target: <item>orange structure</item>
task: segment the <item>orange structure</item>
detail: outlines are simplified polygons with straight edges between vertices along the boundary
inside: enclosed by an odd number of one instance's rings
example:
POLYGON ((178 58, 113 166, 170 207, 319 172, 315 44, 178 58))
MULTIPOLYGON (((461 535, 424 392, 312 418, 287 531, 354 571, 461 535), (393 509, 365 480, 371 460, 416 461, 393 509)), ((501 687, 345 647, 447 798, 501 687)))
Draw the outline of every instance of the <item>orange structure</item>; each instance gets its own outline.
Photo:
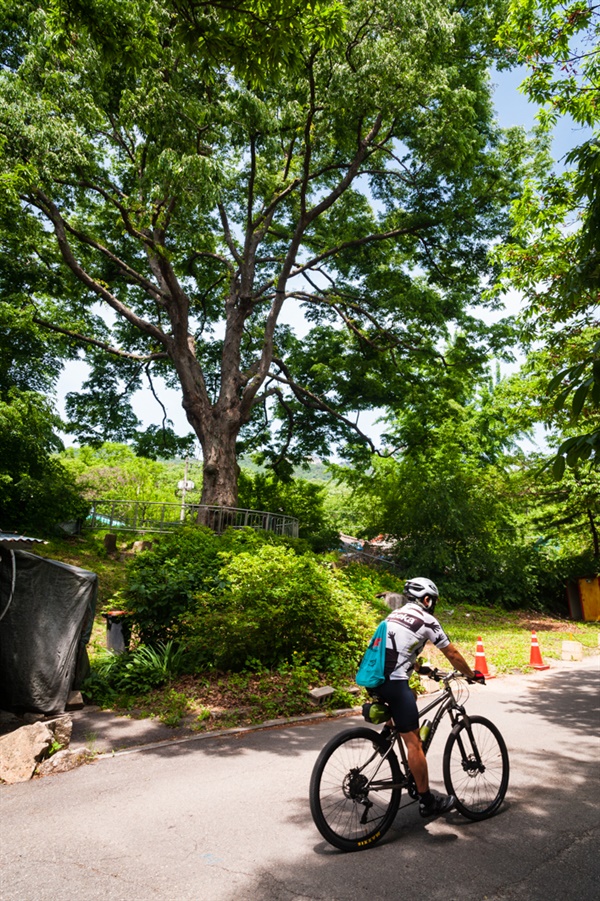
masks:
POLYGON ((485 655, 482 638, 478 636, 477 642, 477 646, 475 658, 475 669, 480 671, 487 680, 496 677, 491 673, 489 672, 485 655))
POLYGON ((544 670, 549 669, 549 665, 545 665, 543 662, 537 636, 534 630, 531 635, 530 666, 538 670, 544 670))

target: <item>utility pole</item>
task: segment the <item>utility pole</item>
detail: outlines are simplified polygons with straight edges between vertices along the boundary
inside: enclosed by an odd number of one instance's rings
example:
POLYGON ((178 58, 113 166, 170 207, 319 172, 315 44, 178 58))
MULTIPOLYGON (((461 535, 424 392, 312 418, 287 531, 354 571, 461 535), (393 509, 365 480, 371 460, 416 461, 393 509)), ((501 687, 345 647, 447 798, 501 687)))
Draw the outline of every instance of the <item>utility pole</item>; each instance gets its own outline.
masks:
POLYGON ((188 479, 188 470, 189 460, 186 456, 184 470, 184 478, 178 482, 178 488, 181 492, 181 502, 180 521, 183 522, 185 515, 185 501, 186 491, 192 491, 195 486, 194 482, 188 479))

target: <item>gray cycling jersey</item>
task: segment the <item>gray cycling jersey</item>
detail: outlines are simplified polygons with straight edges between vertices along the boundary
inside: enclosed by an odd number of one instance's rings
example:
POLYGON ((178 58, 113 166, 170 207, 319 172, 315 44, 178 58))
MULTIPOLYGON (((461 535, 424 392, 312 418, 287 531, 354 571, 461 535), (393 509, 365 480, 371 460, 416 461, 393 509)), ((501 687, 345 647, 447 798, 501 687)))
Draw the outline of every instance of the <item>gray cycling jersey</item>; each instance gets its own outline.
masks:
POLYGON ((437 620, 419 605, 411 601, 398 609, 392 612, 387 618, 387 635, 385 673, 388 678, 394 680, 400 679, 407 680, 412 673, 416 659, 428 640, 441 649, 449 645, 450 641, 437 620))

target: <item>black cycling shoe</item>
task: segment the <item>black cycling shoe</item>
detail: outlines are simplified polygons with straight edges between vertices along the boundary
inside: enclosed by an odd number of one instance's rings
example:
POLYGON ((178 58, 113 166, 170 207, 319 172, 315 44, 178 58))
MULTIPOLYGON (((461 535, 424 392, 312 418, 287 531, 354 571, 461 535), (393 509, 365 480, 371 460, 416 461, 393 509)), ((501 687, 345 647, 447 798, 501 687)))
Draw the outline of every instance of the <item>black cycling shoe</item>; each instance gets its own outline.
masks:
POLYGON ((440 793, 432 791, 433 800, 428 806, 421 799, 419 803, 419 810, 422 817, 428 817, 440 815, 447 813, 455 807, 456 801, 455 797, 451 795, 444 795, 440 793))

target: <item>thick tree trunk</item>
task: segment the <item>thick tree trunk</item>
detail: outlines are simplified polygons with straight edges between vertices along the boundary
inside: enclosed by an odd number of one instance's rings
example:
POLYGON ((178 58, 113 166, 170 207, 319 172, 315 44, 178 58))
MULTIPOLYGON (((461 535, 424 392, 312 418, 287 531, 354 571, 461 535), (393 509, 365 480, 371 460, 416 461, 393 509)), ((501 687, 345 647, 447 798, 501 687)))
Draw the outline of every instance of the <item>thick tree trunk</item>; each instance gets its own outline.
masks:
MULTIPOLYGON (((237 505, 239 467, 237 463, 236 445, 239 431, 244 422, 237 388, 239 381, 239 360, 232 353, 222 379, 219 399, 213 404, 206 389, 203 373, 196 357, 191 339, 184 333, 177 346, 173 346, 171 356, 179 377, 183 393, 182 404, 189 422, 200 442, 203 458, 203 482, 201 498, 201 505, 233 507, 237 505)), ((238 341, 244 324, 241 319, 233 340, 229 336, 229 341, 235 345, 235 336, 238 341)))
POLYGON ((236 456, 236 448, 237 430, 223 428, 217 429, 211 434, 202 436, 201 441, 203 456, 203 483, 201 499, 201 504, 233 507, 237 506, 239 468, 236 456))

